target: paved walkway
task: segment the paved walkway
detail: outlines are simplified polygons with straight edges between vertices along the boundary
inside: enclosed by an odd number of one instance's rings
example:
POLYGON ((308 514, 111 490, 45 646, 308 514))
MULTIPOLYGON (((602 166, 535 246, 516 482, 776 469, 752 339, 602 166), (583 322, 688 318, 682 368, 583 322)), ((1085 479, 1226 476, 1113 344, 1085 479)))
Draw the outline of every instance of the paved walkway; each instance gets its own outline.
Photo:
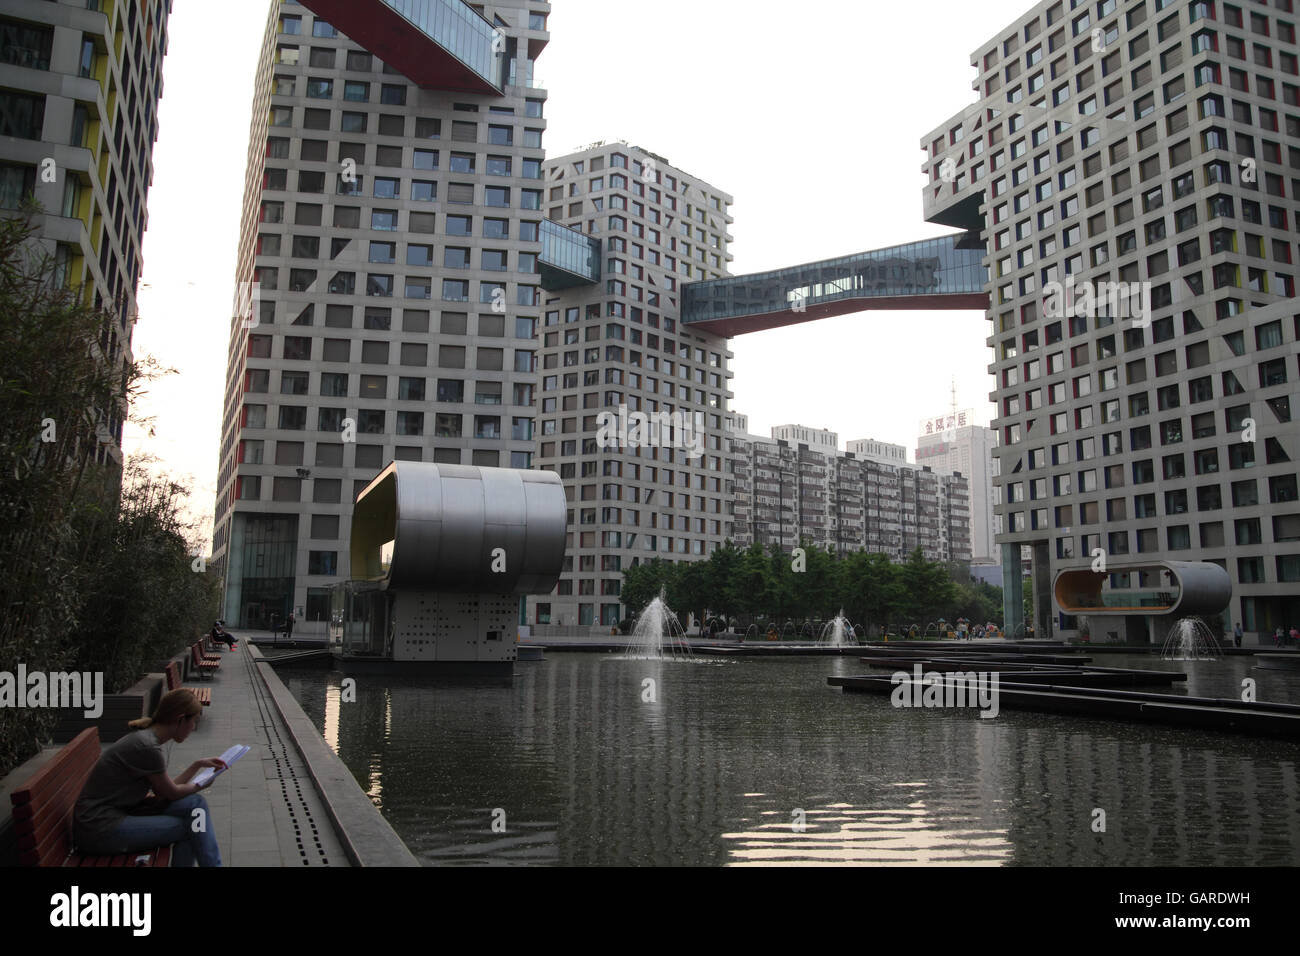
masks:
POLYGON ((225 866, 350 866, 349 860, 324 804, 257 670, 271 665, 257 662, 247 642, 239 634, 239 647, 233 652, 221 647, 221 667, 211 681, 200 681, 196 676, 186 684, 212 687, 212 705, 206 708, 197 728, 184 743, 169 744, 169 772, 177 777, 197 758, 221 755, 232 744, 246 744, 253 749, 204 791, 225 866))

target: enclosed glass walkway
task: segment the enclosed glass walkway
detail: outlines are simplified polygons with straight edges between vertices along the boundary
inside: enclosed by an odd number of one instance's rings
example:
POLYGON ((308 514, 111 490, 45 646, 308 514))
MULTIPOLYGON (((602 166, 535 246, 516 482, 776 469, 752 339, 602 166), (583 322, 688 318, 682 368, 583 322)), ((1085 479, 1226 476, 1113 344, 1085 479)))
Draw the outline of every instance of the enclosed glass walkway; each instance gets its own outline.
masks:
POLYGON ((600 279, 601 242, 576 230, 548 220, 542 220, 541 229, 542 252, 538 261, 542 287, 548 291, 556 291, 584 284, 598 283, 600 279))
POLYGON ((730 336, 870 309, 986 310, 988 303, 982 245, 959 234, 771 271, 683 285, 681 323, 730 336))

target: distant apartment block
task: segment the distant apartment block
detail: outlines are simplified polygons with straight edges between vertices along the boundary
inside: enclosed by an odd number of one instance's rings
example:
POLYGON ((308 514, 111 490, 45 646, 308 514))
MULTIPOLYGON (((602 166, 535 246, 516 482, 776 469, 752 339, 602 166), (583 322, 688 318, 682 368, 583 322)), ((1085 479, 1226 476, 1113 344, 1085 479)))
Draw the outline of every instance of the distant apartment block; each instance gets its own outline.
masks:
POLYGON ((802 444, 812 451, 833 456, 839 452, 838 433, 824 429, 817 429, 799 425, 779 425, 771 428, 771 436, 773 440, 782 441, 795 446, 802 444))
POLYGON ((905 446, 869 439, 861 439, 847 442, 846 450, 860 460, 871 461, 898 466, 904 466, 908 464, 907 451, 905 446))
POLYGON ((893 560, 903 560, 918 546, 929 561, 964 561, 970 560, 970 520, 969 487, 965 477, 938 475, 927 469, 858 458, 855 452, 827 454, 774 437, 770 439, 736 432, 730 436, 735 484, 735 544, 740 547, 776 544, 788 552, 802 541, 843 554, 857 550, 885 554, 893 560))

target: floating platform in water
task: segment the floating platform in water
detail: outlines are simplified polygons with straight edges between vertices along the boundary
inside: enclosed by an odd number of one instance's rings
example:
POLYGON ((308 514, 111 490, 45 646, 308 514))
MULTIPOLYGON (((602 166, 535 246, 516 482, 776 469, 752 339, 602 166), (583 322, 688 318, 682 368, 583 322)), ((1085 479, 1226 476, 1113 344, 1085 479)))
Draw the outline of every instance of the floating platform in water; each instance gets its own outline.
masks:
MULTIPOLYGON (((779 643, 763 644, 757 642, 741 643, 725 643, 687 640, 674 645, 664 644, 665 656, 680 654, 743 656, 836 656, 859 655, 866 649, 865 645, 852 644, 840 646, 809 644, 804 645, 779 643)), ((640 646, 635 642, 628 640, 617 641, 579 642, 547 641, 545 648, 556 651, 626 653, 640 646)), ((530 645, 522 642, 517 646, 522 648, 530 645)))
POLYGON ((1264 669, 1300 671, 1300 653, 1261 653, 1256 655, 1255 666, 1264 669))
POLYGON ((978 663, 982 664, 998 662, 1010 665, 1028 665, 1033 667, 1050 665, 1075 667, 1090 663, 1092 658, 1082 654, 1072 655, 1027 655, 993 652, 960 654, 954 655, 950 649, 938 649, 931 653, 895 652, 882 653, 874 652, 859 659, 865 662, 890 661, 897 663, 908 663, 920 660, 950 660, 961 664, 978 663))
MULTIPOLYGON (((1300 705, 1183 696, 1145 692, 1071 686, 1064 684, 1036 684, 1007 680, 999 673, 998 707, 1071 714, 1103 718, 1161 723, 1264 736, 1300 739, 1300 705)), ((896 686, 890 677, 879 675, 827 677, 828 685, 840 687, 844 692, 892 694, 896 686)), ((916 683, 910 679, 903 686, 916 683)))
POLYGON ((333 656, 328 646, 319 646, 314 648, 291 650, 270 650, 264 647, 258 647, 262 655, 261 661, 275 665, 291 664, 295 665, 310 664, 328 666, 332 664, 333 656))
POLYGON ((836 656, 857 655, 862 653, 864 646, 856 644, 836 645, 810 643, 806 644, 773 642, 769 643, 751 642, 753 643, 713 643, 701 645, 693 645, 693 651, 702 654, 721 654, 731 656, 836 656))
POLYGON ((521 644, 517 645, 517 662, 536 662, 545 660, 545 656, 546 646, 531 644, 521 644))
POLYGON ((1039 664, 1026 664, 1022 662, 942 658, 898 660, 894 659, 862 657, 861 660, 877 670, 909 670, 919 664, 923 670, 945 673, 978 671, 999 673, 999 680, 1012 680, 1024 683, 1048 684, 1055 683, 1076 686, 1166 686, 1186 680, 1186 674, 1180 671, 1131 669, 1090 666, 1085 667, 1039 664))

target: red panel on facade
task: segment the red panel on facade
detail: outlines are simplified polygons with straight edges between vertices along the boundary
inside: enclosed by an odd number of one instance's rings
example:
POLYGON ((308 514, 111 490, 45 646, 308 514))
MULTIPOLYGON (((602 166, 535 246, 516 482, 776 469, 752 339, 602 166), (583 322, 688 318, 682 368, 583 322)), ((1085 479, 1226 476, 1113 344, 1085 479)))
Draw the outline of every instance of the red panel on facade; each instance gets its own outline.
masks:
POLYGON ((492 95, 500 91, 380 0, 301 0, 302 5, 326 20, 344 34, 422 88, 492 95))

